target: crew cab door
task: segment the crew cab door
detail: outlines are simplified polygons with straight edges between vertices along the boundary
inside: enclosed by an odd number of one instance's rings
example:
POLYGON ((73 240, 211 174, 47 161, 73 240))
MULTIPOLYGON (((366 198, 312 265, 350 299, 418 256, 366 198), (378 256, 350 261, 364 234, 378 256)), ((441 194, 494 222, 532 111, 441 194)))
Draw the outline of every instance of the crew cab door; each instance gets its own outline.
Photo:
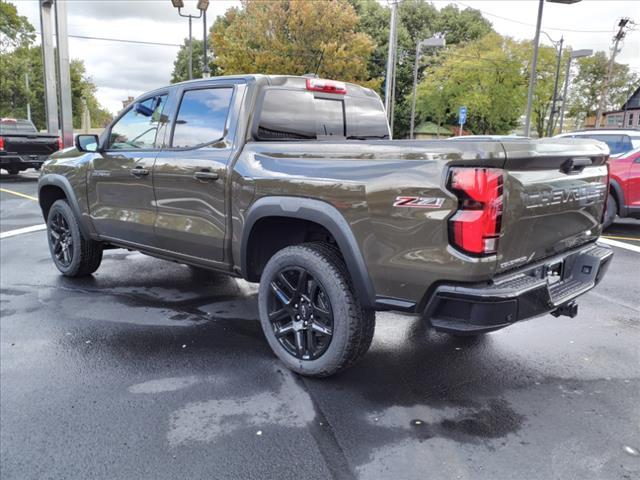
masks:
POLYGON ((165 138, 165 146, 157 158, 153 174, 157 209, 155 229, 160 248, 186 257, 215 262, 223 262, 226 228, 227 190, 227 167, 234 151, 235 116, 230 114, 235 109, 231 105, 237 100, 239 84, 212 82, 202 85, 185 85, 176 91, 173 120, 165 138))
POLYGON ((154 246, 156 242, 154 231, 156 211, 151 172, 160 147, 156 144, 157 133, 168 123, 162 113, 167 97, 167 93, 160 93, 141 100, 127 108, 105 134, 102 140, 101 151, 95 155, 88 173, 88 198, 90 215, 97 232, 101 237, 121 240, 143 246, 154 246))

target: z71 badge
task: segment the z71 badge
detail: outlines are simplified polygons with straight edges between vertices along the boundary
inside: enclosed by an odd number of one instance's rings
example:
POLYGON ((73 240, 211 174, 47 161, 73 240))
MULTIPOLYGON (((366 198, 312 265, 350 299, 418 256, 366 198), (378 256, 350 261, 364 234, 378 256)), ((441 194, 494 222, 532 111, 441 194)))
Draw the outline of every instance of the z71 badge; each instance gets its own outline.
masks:
POLYGON ((425 208, 430 208, 434 209, 439 208, 443 205, 445 199, 441 197, 424 197, 402 196, 397 196, 393 205, 395 207, 425 208))

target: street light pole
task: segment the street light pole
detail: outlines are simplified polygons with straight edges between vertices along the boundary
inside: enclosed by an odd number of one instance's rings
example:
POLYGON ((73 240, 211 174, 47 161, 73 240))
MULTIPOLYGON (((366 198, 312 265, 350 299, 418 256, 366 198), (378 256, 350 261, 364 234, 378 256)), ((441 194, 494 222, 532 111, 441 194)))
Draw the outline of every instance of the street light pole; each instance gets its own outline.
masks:
MULTIPOLYGON (((535 88, 536 74, 539 46, 543 8, 545 0, 540 0, 539 3, 534 44, 534 49, 532 63, 530 69, 530 73, 527 100, 527 105, 525 115, 524 136, 530 136, 532 102, 535 88)), ((582 0, 546 0, 546 1, 550 3, 571 4, 580 2, 582 0)))
POLYGON ((198 0, 197 7, 200 12, 197 16, 190 14, 186 15, 181 12, 181 9, 184 8, 184 0, 171 0, 173 7, 177 8, 180 16, 189 19, 189 57, 188 61, 189 79, 193 79, 193 69, 192 26, 192 20, 195 19, 203 18, 203 42, 204 46, 203 55, 203 78, 207 78, 209 75, 209 69, 207 59, 207 40, 206 17, 206 11, 209 4, 209 0, 198 0))
MULTIPOLYGON (((188 68, 189 79, 190 81, 193 77, 193 65, 192 67, 193 59, 192 36, 192 16, 188 14, 189 30, 189 49, 188 68)), ((180 8, 179 11, 180 13, 180 8)))
POLYGON ((391 104, 393 95, 395 74, 396 52, 396 37, 397 15, 397 1, 395 0, 391 4, 391 13, 388 46, 388 53, 385 86, 385 108, 389 121, 391 118, 391 104))
POLYGON ((559 129, 559 133, 563 133, 564 116, 565 106, 567 101, 569 81, 570 73, 570 69, 571 63, 574 58, 579 58, 589 56, 593 54, 593 50, 589 49, 583 49, 571 52, 567 61, 567 65, 565 75, 565 79, 564 92, 562 98, 562 105, 560 110, 559 129))
MULTIPOLYGON (((202 11, 203 17, 203 78, 210 78, 210 71, 207 58, 207 30, 206 9, 206 5, 202 11)), ((208 7, 208 0, 207 5, 208 7)))
POLYGON ((563 35, 559 42, 559 47, 557 47, 557 62, 554 83, 552 105, 548 121, 547 132, 547 136, 552 136, 554 128, 554 118, 556 111, 556 106, 558 89, 559 75, 560 71, 561 61, 563 46, 563 35))
POLYGON ((414 64, 412 98, 412 103, 410 125, 410 139, 414 139, 415 108, 416 106, 417 79, 418 75, 418 65, 422 46, 423 47, 445 47, 445 38, 433 37, 428 39, 417 42, 416 47, 416 51, 414 64))

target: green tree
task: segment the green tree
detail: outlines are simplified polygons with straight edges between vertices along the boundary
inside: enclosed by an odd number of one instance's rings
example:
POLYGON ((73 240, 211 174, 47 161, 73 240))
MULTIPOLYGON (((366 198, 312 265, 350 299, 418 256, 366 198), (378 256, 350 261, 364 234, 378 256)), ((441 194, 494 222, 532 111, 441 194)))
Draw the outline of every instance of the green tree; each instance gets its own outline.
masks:
MULTIPOLYGON (((37 128, 42 129, 46 127, 42 54, 39 46, 32 46, 35 39, 34 30, 25 17, 18 16, 14 5, 0 1, 0 24, 2 49, 0 53, 0 118, 5 116, 23 118, 27 118, 27 103, 30 103, 32 119, 37 128), (26 87, 25 78, 27 74, 29 78, 29 91, 26 87)), ((72 96, 73 122, 75 128, 79 128, 81 124, 82 99, 86 100, 94 126, 103 126, 111 120, 111 114, 100 106, 95 96, 96 87, 86 73, 84 63, 79 60, 71 60, 70 69, 72 96)))
MULTIPOLYGON (((571 83, 571 91, 569 99, 569 115, 583 120, 587 117, 595 114, 600 96, 604 87, 604 82, 607 74, 609 60, 605 52, 600 51, 589 57, 580 58, 577 62, 578 70, 571 83)), ((615 62, 613 69, 607 97, 605 101, 605 110, 619 109, 628 97, 633 86, 637 86, 640 79, 639 75, 631 71, 627 65, 615 62)))
POLYGON ((241 7, 230 9, 214 23, 213 38, 216 54, 216 62, 226 74, 246 73, 289 74, 298 75, 317 71, 320 76, 371 85, 367 62, 375 46, 369 36, 357 30, 358 18, 352 6, 345 0, 325 1, 277 0, 266 2, 254 0, 243 0, 241 7))
MULTIPOLYGON (((189 59, 189 54, 188 39, 185 39, 183 44, 180 48, 175 59, 171 79, 171 83, 181 82, 189 79, 188 65, 189 59)), ((193 39, 192 50, 193 50, 192 61, 193 79, 202 78, 203 66, 203 40, 193 39)), ((207 58, 211 77, 222 73, 214 61, 214 54, 209 41, 208 46, 207 58)))
MULTIPOLYGON (((398 63, 396 67, 396 80, 394 118, 393 125, 395 138, 407 137, 409 131, 411 100, 416 45, 418 41, 428 38, 437 33, 444 36, 448 45, 455 45, 477 39, 493 31, 490 22, 483 18, 479 11, 469 8, 460 11, 455 5, 449 5, 438 11, 432 4, 425 0, 406 0, 399 4, 398 13, 398 63)), ((374 1, 366 0, 351 0, 360 18, 359 29, 370 36, 376 44, 374 52, 370 58, 368 68, 372 75, 384 79, 386 68, 390 14, 389 8, 374 1)), ((439 62, 439 51, 422 51, 419 67, 420 78, 424 69, 439 62)))
MULTIPOLYGON (((542 45, 539 48, 539 53, 536 71, 536 82, 532 105, 532 125, 537 134, 538 138, 543 138, 546 134, 553 101, 553 93, 557 62, 557 51, 555 48, 542 45)), ((522 62, 528 66, 523 73, 528 83, 529 73, 528 67, 532 57, 532 45, 528 42, 522 43, 522 62)), ((562 87, 564 80, 564 73, 562 67, 559 72, 558 89, 558 95, 562 96, 562 87)), ((561 59, 561 65, 566 64, 567 56, 566 51, 564 56, 564 63, 561 59)), ((560 106, 560 102, 556 102, 556 108, 560 106)))
POLYGON ((448 49, 442 55, 441 63, 428 68, 424 80, 418 85, 417 110, 422 118, 431 119, 439 124, 456 122, 459 107, 463 105, 468 107, 467 127, 474 132, 483 134, 490 133, 505 134, 517 127, 526 96, 526 83, 522 67, 522 46, 513 40, 491 33, 478 40, 448 49))
POLYGON ((16 7, 11 3, 0 1, 0 52, 4 53, 21 46, 27 46, 32 43, 35 38, 35 30, 26 17, 18 15, 16 7))

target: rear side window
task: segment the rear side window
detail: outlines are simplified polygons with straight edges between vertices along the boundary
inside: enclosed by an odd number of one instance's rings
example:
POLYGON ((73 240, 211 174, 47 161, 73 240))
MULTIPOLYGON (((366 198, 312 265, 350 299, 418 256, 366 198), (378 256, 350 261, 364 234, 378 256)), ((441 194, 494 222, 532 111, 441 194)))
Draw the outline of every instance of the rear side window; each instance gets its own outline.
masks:
POLYGON ((26 120, 16 120, 12 119, 6 120, 4 119, 0 121, 0 134, 8 134, 12 133, 21 134, 37 133, 35 126, 30 121, 26 120))
POLYGON ((386 117, 381 102, 374 98, 343 96, 337 98, 314 95, 314 92, 279 89, 267 89, 264 94, 255 136, 259 140, 321 140, 353 138, 363 139, 368 138, 389 138, 389 132, 386 117))
POLYGON ((190 148, 214 142, 223 138, 232 95, 234 89, 225 87, 226 88, 211 88, 186 91, 182 97, 175 124, 171 146, 175 148, 190 148))

